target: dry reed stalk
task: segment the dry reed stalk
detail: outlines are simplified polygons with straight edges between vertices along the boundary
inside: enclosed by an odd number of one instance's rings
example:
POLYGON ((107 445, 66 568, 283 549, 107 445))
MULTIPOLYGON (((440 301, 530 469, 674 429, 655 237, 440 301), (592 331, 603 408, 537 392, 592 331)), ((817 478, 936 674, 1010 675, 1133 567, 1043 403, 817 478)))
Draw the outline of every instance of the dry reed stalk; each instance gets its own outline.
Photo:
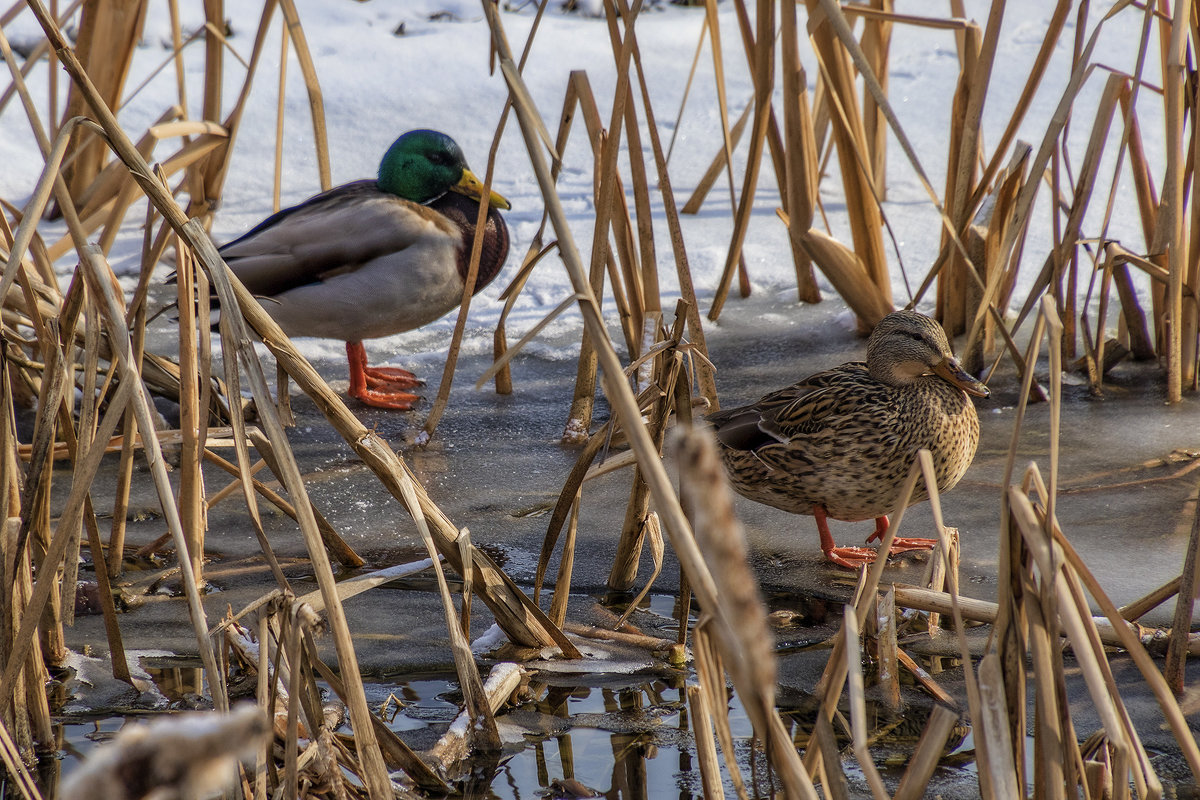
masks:
MULTIPOLYGON (((146 7, 140 0, 114 0, 104 5, 84 4, 77 41, 77 52, 100 95, 111 108, 117 106, 145 19, 146 7)), ((100 172, 107 151, 103 143, 88 131, 77 129, 70 151, 71 156, 66 171, 66 177, 72 196, 78 196, 100 172)), ((65 113, 67 118, 85 113, 88 100, 72 86, 65 113)))
MULTIPOLYGON (((706 0, 704 23, 697 46, 697 58, 706 33, 710 42, 718 104, 722 128, 722 147, 684 207, 683 214, 697 214, 703 200, 724 168, 727 177, 732 212, 737 213, 738 202, 732 168, 732 151, 736 147, 748 120, 753 104, 748 102, 731 133, 728 122, 729 116, 720 29, 715 0, 706 0)), ((747 277, 744 257, 739 253, 737 257, 740 280, 743 284, 743 296, 747 293, 744 287, 747 277)), ((684 107, 681 101, 680 117, 684 107)))
MULTIPOLYGON (((618 216, 612 207, 617 201, 617 164, 627 103, 630 99, 629 87, 632 38, 627 35, 623 41, 611 41, 617 74, 617 80, 609 126, 592 141, 596 161, 595 178, 595 216, 589 273, 589 286, 598 304, 603 298, 604 268, 610 259, 609 230, 618 216)), ((578 444, 590 429, 595 399, 597 358, 591 332, 585 327, 581 342, 574 396, 564 429, 563 439, 565 443, 578 444)), ((615 299, 619 284, 613 280, 612 285, 615 299)), ((642 0, 635 0, 636 10, 640 10, 642 0)), ((610 39, 613 10, 610 6, 610 39)), ((624 203, 622 191, 619 203, 624 203)), ((631 350, 637 346, 631 343, 631 350)))
MULTIPOLYGON (((1074 318, 1075 291, 1062 292, 1063 266, 1069 262, 1074 263, 1076 249, 1082 235, 1083 216, 1087 210, 1099 168, 1099 162, 1120 94, 1125 87, 1127 79, 1122 75, 1110 75, 1099 103, 1089 142, 1076 184, 1067 220, 1054 250, 1048 257, 1026 305, 1030 307, 1043 289, 1048 289, 1059 297, 1064 310, 1064 325, 1074 318)), ((1067 357, 1073 356, 1074 335, 1068 327, 1066 340, 1061 344, 1067 357)), ((1073 268, 1068 282, 1074 284, 1073 268)))
MULTIPOLYGON (((1087 569, 1056 523, 1053 527, 1054 542, 1062 551, 1078 577, 1121 637, 1121 646, 1129 653, 1151 689, 1178 744, 1194 775, 1200 775, 1200 747, 1191 733, 1181 709, 1162 675, 1142 644, 1129 628, 1116 622, 1121 619, 1116 607, 1103 591, 1094 577, 1087 569)), ((1195 656, 1200 654, 1197 642, 1193 641, 1189 648, 1195 656)), ((1090 626, 1098 629, 1094 619, 1090 626)))
POLYGON ((504 304, 497 321, 493 336, 494 364, 484 373, 489 377, 482 377, 474 384, 477 391, 490 378, 494 376, 497 394, 506 395, 511 394, 513 389, 511 373, 508 363, 514 352, 509 350, 507 343, 506 322, 532 270, 540 260, 558 246, 556 242, 546 245, 542 244, 542 229, 540 229, 531 241, 518 273, 501 294, 504 304))
MULTIPOLYGON (((1163 631, 1152 629, 1140 629, 1135 625, 1122 619, 1118 610, 1115 615, 1122 622, 1114 624, 1105 616, 1091 618, 1103 642, 1107 646, 1125 648, 1130 641, 1149 642, 1162 635, 1163 631)), ((949 615, 952 611, 953 605, 950 593, 935 591, 922 587, 896 583, 898 605, 904 608, 949 615)), ((964 620, 976 623, 994 623, 999 615, 999 607, 996 603, 971 598, 959 597, 958 602, 964 620)), ((1189 655, 1200 655, 1200 634, 1192 634, 1187 642, 1189 655)))
POLYGON ((909 761, 909 765, 896 790, 892 800, 920 800, 945 749, 947 740, 958 720, 958 715, 944 706, 936 705, 933 710, 916 748, 909 761))
POLYGON ((668 165, 675 145, 677 135, 693 82, 694 81, 705 39, 708 32, 709 23, 707 14, 702 23, 691 65, 680 102, 680 107, 675 119, 672 129, 672 135, 666 151, 666 161, 668 165))
MULTIPOLYGON (((983 657, 977 668, 980 700, 979 715, 972 714, 973 728, 977 741, 987 740, 987 758, 980 763, 981 770, 986 769, 988 782, 995 796, 1001 798, 1014 798, 1024 795, 1019 783, 1024 773, 1018 771, 1010 732, 1009 701, 1006 694, 1005 679, 999 657, 993 652, 983 657)), ((1024 697, 1019 699, 1023 707, 1024 697)))
POLYGON ((877 684, 880 688, 879 694, 885 708, 895 712, 900 710, 902 705, 900 691, 895 592, 894 588, 889 588, 876 597, 874 620, 875 635, 876 653, 877 684))
POLYGON ((744 780, 735 754, 729 716, 728 693, 721 650, 713 640, 709 629, 713 620, 712 616, 702 616, 693 629, 693 654, 694 668, 700 691, 705 695, 706 703, 711 712, 709 718, 721 749, 727 770, 739 798, 747 797, 744 780))
MULTIPOLYGON (((203 408, 200 404, 199 371, 200 360, 198 356, 195 266, 189 250, 180 246, 176 272, 177 303, 179 324, 180 410, 180 427, 181 433, 179 507, 188 545, 187 554, 192 560, 192 570, 198 583, 204 585, 203 571, 206 522, 202 465, 203 449, 201 431, 203 408)), ((204 353, 206 363, 209 354, 204 353)))
POLYGON ((281 197, 283 158, 284 115, 288 50, 290 38, 287 24, 281 26, 277 94, 274 164, 273 194, 272 205, 273 212, 277 212, 282 208, 281 197))
POLYGON ((633 62, 636 67, 643 108, 657 171, 658 182, 672 246, 681 298, 677 313, 682 309, 686 313, 691 351, 699 356, 699 364, 694 367, 695 373, 694 380, 702 397, 715 409, 717 405, 717 395, 713 376, 715 369, 708 359, 704 330, 684 245, 678 211, 656 122, 634 28, 628 20, 633 15, 626 0, 619 0, 619 6, 626 23, 627 38, 631 40, 633 62))
MULTIPOLYGON (((802 246, 812 260, 820 269, 846 303, 853 310, 860 321, 871 327, 893 310, 888 295, 883 293, 871 279, 862 261, 854 251, 826 234, 814 228, 794 234, 798 237, 802 246)), ((791 224, 790 219, 783 219, 790 231, 798 231, 791 224)))
POLYGON ((1168 600, 1178 592, 1182 577, 1177 577, 1145 595, 1119 608, 1119 614, 1124 620, 1135 621, 1168 600))
POLYGON ((38 785, 26 766, 24 756, 9 732, 4 720, 0 718, 0 758, 15 786, 15 790, 23 800, 43 800, 38 785))
POLYGON ((1188 637, 1192 622, 1195 601, 1200 585, 1200 520, 1200 509, 1194 514, 1187 552, 1180 577, 1171 636, 1169 640, 1164 672, 1165 679, 1177 696, 1184 692, 1188 637))
POLYGON ((1166 303, 1166 323, 1167 403, 1178 403, 1182 398, 1183 385, 1192 383, 1195 376, 1195 347, 1196 327, 1197 318, 1190 302, 1186 311, 1183 301, 1186 279, 1190 275, 1185 204, 1188 153, 1184 152, 1185 115, 1190 105, 1186 79, 1192 4, 1177 0, 1170 21, 1170 37, 1164 60, 1164 99, 1166 123, 1166 165, 1155 242, 1166 247, 1153 249, 1157 253, 1167 252, 1169 275, 1166 303))
MULTIPOLYGON (((971 24, 959 34, 960 68, 958 84, 953 98, 950 119, 945 196, 945 206, 958 231, 961 240, 967 237, 966 202, 973 188, 977 162, 975 149, 968 146, 978 142, 978 117, 968 121, 968 108, 974 99, 977 113, 982 110, 981 103, 972 92, 976 90, 986 93, 986 83, 980 88, 973 78, 981 73, 986 80, 989 65, 985 62, 980 69, 981 36, 978 26, 971 24)), ((951 249, 947 232, 943 229, 941 249, 949 254, 949 262, 938 274, 937 299, 937 317, 951 338, 964 330, 970 282, 964 260, 970 255, 978 268, 982 266, 969 244, 967 255, 951 249)))
MULTIPOLYGON (((573 635, 596 640, 618 642, 640 648, 660 656, 674 667, 683 667, 687 661, 687 650, 680 644, 671 640, 654 637, 643 633, 623 630, 613 630, 609 628, 568 622, 564 624, 564 630, 573 635)), ((633 627, 624 623, 622 627, 633 627)), ((612 624, 606 620, 605 625, 612 624)))
MULTIPOLYGON (((774 3, 763 0, 759 0, 756 7, 757 36, 752 37, 746 23, 745 0, 734 0, 742 25, 743 40, 755 86, 754 117, 746 169, 734 219, 734 231, 721 276, 707 317, 714 322, 718 319, 728 293, 734 272, 741 261, 742 249, 748 229, 772 110, 772 96, 774 89, 774 57, 775 23, 774 3)), ((726 153, 727 164, 732 157, 726 153)), ((728 119, 722 112, 722 120, 728 119)))
MULTIPOLYGON (((566 539, 555 582, 554 590, 548 612, 548 616, 554 624, 562 628, 565 623, 573 574, 575 547, 577 538, 581 493, 577 491, 571 507, 566 539)), ((540 574, 539 579, 535 584, 535 596, 540 587, 540 574)), ((544 569, 543 562, 539 560, 539 572, 544 569)))
MULTIPOLYGON (((127 409, 120 434, 122 439, 115 483, 114 499, 108 545, 107 559, 104 570, 109 577, 117 577, 122 573, 126 527, 126 521, 133 476, 133 461, 136 424, 132 409, 127 409)), ((146 300, 154 264, 159 251, 151 239, 154 218, 152 206, 148 206, 144 230, 143 255, 138 284, 134 292, 126 318, 134 333, 133 346, 133 356, 140 369, 144 369, 145 339, 147 315, 146 300)), ((159 235, 158 240, 165 249, 167 239, 166 235, 159 235)), ((101 570, 100 563, 94 559, 97 571, 101 570)))
POLYGON ((686 689, 687 698, 700 773, 703 796, 706 800, 724 800, 724 791, 719 764, 713 738, 712 712, 707 701, 707 694, 698 686, 689 685, 686 689))
MULTIPOLYGON (((705 25, 701 33, 701 41, 706 31, 708 33, 718 104, 722 133, 722 150, 712 166, 717 167, 718 159, 722 162, 727 179, 732 212, 736 214, 738 201, 732 168, 732 152, 741 133, 740 129, 736 135, 731 134, 728 122, 729 116, 724 65, 719 22, 717 14, 716 0, 705 0, 705 25)), ((697 213, 699 209, 699 202, 692 203, 702 197, 701 188, 706 181, 702 181, 684 208, 683 213, 697 213)), ((752 105, 748 103, 736 126, 743 129, 752 105)), ((740 269, 745 270, 744 261, 739 254, 740 269)), ((714 182, 716 178, 715 171, 713 177, 714 182)))
MULTIPOLYGON (((18 479, 20 474, 14 445, 17 441, 7 340, 0 339, 0 432, 0 482, 0 651, 11 657, 14 637, 19 633, 17 625, 32 595, 32 563, 28 548, 18 548, 22 528, 21 501, 18 479)), ((16 746, 28 756, 33 753, 36 745, 51 747, 54 741, 45 687, 49 678, 40 648, 30 648, 17 680, 5 683, 0 701, 5 710, 0 716, 0 729, 11 723, 17 732, 16 746)), ((6 742, 4 746, 6 762, 14 743, 6 742)), ((23 782, 18 770, 10 768, 9 774, 17 777, 19 786, 23 782)))
MULTIPOLYGON (((1086 77, 1091 73, 1090 60, 1103 26, 1097 26, 1080 52, 1073 70, 1029 170, 1029 178, 1025 182, 1017 199, 1011 223, 999 252, 999 259, 1006 262, 1018 239, 1026 229, 1033 202, 1039 189, 1048 164, 1057 151, 1057 141, 1069 120, 1074 102, 1086 77)), ((985 310, 995 313, 995 303, 1003 275, 998 271, 989 277, 981 300, 980 309, 971 326, 967 341, 967 352, 981 336, 985 310)), ((1016 323, 1017 327, 1025 316, 1021 314, 1016 323)), ((1032 307, 1027 302, 1026 311, 1032 307)))
POLYGON ((664 545, 660 523, 657 514, 649 511, 639 526, 638 536, 639 544, 639 552, 641 542, 648 538, 650 544, 652 571, 645 584, 637 594, 629 603, 619 620, 618 627, 626 621, 638 607, 641 602, 650 591, 661 572, 663 561, 664 545))
MULTIPOLYGON (((433 565, 445 617, 454 661, 468 721, 465 737, 471 746, 486 752, 499 751, 501 744, 493 716, 494 708, 490 706, 465 632, 456 616, 454 606, 438 554, 438 547, 425 516, 421 511, 415 488, 415 482, 405 471, 401 476, 400 488, 407 508, 411 509, 413 518, 433 565)), ((460 531, 456 543, 459 547, 460 565, 459 571, 469 588, 475 567, 468 557, 474 549, 464 542, 466 529, 460 531)), ((464 592, 464 612, 466 608, 467 588, 464 592)))
POLYGON ((1052 520, 1049 515, 1040 515, 1019 488, 1014 486, 1009 491, 1010 502, 1018 528, 1036 561, 1043 580, 1057 597, 1057 617, 1073 647, 1078 665, 1106 735, 1124 768, 1114 783, 1127 785, 1127 779, 1132 779, 1138 787, 1139 796, 1147 796, 1148 791, 1160 797, 1161 788, 1123 706, 1094 628, 1089 625, 1091 617, 1080 613, 1086 610, 1073 575, 1061 569, 1064 560, 1061 549, 1044 533, 1044 520, 1052 520))
MULTIPOLYGON (((983 186, 975 183, 977 164, 982 154, 979 138, 979 125, 995 60, 997 45, 1005 7, 1003 3, 992 4, 986 30, 981 37, 977 25, 968 24, 958 35, 962 73, 954 104, 960 107, 961 114, 952 114, 953 141, 950 159, 952 170, 948 170, 946 206, 960 236, 966 236, 968 222, 975 214, 975 203, 983 186)), ((943 236, 943 248, 951 253, 951 273, 943 278, 958 283, 961 292, 973 294, 974 285, 969 274, 970 269, 961 262, 962 252, 951 250, 948 237, 943 236)), ((956 313, 939 317, 953 336, 965 329, 967 317, 978 315, 978 297, 972 297, 960 316, 956 313)), ((940 280, 938 297, 952 303, 954 299, 950 292, 943 293, 940 280)), ((1007 215, 998 216, 1002 220, 1007 220, 1007 215)))
MULTIPOLYGON (((592 462, 607 442, 611 429, 611 423, 606 423, 600 430, 591 435, 580 452, 575 465, 565 481, 550 519, 540 554, 533 586, 534 601, 538 601, 545 575, 562 527, 570 519, 574 525, 578 519, 576 505, 581 498, 581 486, 592 462)), ((563 570, 563 563, 573 559, 573 542, 564 546, 563 560, 560 564, 560 575, 563 570)), ((565 597, 559 603, 566 604, 565 597)), ((573 541, 573 534, 568 535, 573 541)))
MULTIPOLYGON (((650 493, 640 468, 635 466, 630 497, 607 584, 613 591, 629 591, 636 579, 642 546, 647 532, 660 535, 658 545, 661 550, 661 529, 656 515, 651 524, 650 493)), ((647 424, 653 445, 661 453, 667 429, 677 397, 676 387, 681 378, 683 356, 679 349, 686 318, 678 308, 673 329, 652 360, 647 362, 652 368, 651 393, 657 388, 658 396, 652 407, 647 424)), ((661 568, 661 551, 656 558, 653 582, 661 568)), ((690 392, 685 392, 685 403, 690 406, 690 392)), ((638 599, 650 589, 648 583, 638 599)), ((664 333, 658 330, 656 337, 664 333)))
MULTIPOLYGON (((443 774, 452 772, 456 764, 469 756, 472 742, 469 733, 476 718, 465 711, 460 713, 448 730, 426 754, 427 758, 433 762, 443 774)), ((486 683, 479 686, 484 693, 481 697, 489 719, 498 711, 520 685, 524 673, 519 665, 509 662, 502 662, 493 666, 486 683)))
POLYGON ((957 708, 958 704, 956 700, 936 683, 932 676, 902 649, 897 648, 897 660, 912 676, 916 683, 932 697, 948 708, 957 708))
MULTIPOLYGON (((40 577, 46 577, 45 583, 50 584, 59 567, 59 562, 69 556, 78 535, 78 525, 83 515, 81 495, 79 518, 59 527, 52 537, 51 526, 50 493, 52 478, 50 451, 56 435, 62 404, 68 401, 65 390, 67 375, 62 360, 62 353, 56 345, 60 338, 58 320, 52 318, 48 324, 42 382, 30 456, 30 470, 26 473, 24 492, 26 499, 21 512, 22 525, 16 552, 19 556, 24 548, 29 548, 32 566, 40 577)), ((66 654, 62 626, 62 598, 60 592, 49 591, 41 622, 44 654, 51 663, 58 664, 66 654)))
MULTIPOLYGON (((869 146, 861 115, 847 47, 831 24, 833 12, 820 0, 807 0, 809 18, 808 27, 821 68, 821 76, 828 89, 828 99, 841 110, 834 116, 833 135, 837 148, 855 253, 862 262, 869 278, 890 307, 892 299, 891 288, 881 234, 882 220, 879 206, 873 192, 875 177, 869 173, 870 161, 864 158, 869 146)), ((870 321, 860 318, 860 327, 870 328, 870 321)), ((880 103, 881 110, 887 107, 880 103)))
POLYGON ((812 227, 816 207, 819 202, 819 172, 816 139, 808 95, 806 74, 800 62, 795 2, 781 6, 782 78, 784 97, 788 98, 783 107, 785 145, 784 168, 786 179, 782 194, 787 199, 786 208, 797 281, 798 301, 816 303, 822 298, 814 276, 811 259, 798 234, 812 227))
POLYGON ((888 794, 870 753, 867 741, 867 728, 863 678, 859 640, 859 620, 853 606, 847 604, 844 608, 844 621, 840 640, 844 642, 844 650, 848 671, 848 689, 851 715, 852 749, 875 800, 888 800, 888 794))
MULTIPOLYGON (((865 28, 862 39, 862 49, 885 94, 887 90, 889 54, 893 23, 888 19, 888 15, 893 9, 893 0, 872 0, 872 8, 880 11, 878 15, 865 18, 865 28)), ((887 200, 886 171, 887 124, 871 96, 864 96, 862 113, 871 156, 871 172, 875 179, 875 194, 882 201, 887 200)))

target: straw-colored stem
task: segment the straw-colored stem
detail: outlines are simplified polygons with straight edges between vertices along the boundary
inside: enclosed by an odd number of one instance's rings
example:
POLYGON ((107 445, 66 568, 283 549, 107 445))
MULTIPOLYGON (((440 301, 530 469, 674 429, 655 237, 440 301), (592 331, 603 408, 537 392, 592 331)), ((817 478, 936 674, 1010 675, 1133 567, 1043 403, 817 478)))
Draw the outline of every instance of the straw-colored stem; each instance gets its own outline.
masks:
POLYGON ((931 777, 945 751, 947 742, 952 731, 958 720, 958 714, 942 705, 936 705, 933 709, 914 752, 908 761, 908 766, 892 800, 922 800, 931 777))
POLYGON ((895 594, 894 588, 889 588, 877 597, 876 618, 878 622, 876 645, 877 649, 877 658, 876 665, 881 698, 884 706, 895 713, 901 709, 901 700, 899 676, 899 662, 897 640, 897 628, 895 594))
POLYGON ((852 605, 846 605, 844 611, 842 638, 845 643, 844 653, 848 668, 848 688, 851 717, 853 752, 875 800, 888 800, 888 795, 868 747, 864 684, 860 650, 858 617, 852 605))
MULTIPOLYGON (((677 307, 677 314, 681 309, 687 317, 688 337, 692 346, 702 357, 696 370, 696 380, 700 394, 714 410, 719 407, 714 378, 714 368, 707 358, 707 348, 704 330, 684 245, 675 198, 653 112, 647 81, 633 27, 628 27, 627 35, 632 41, 634 63, 636 67, 651 145, 658 171, 658 181, 676 265, 676 272, 682 304, 677 307)), ((630 16, 627 0, 618 0, 625 19, 630 16)))
POLYGON ((1047 800, 1060 800, 1065 797, 1065 774, 1074 773, 1075 752, 1074 737, 1067 735, 1071 730, 1063 731, 1064 724, 1072 730, 1069 716, 1063 713, 1065 698, 1059 688, 1064 684, 1062 658, 1057 656, 1057 624, 1053 633, 1048 629, 1053 622, 1042 613, 1041 603, 1034 592, 1024 604, 1029 626, 1029 637, 1033 671, 1037 677, 1035 681, 1034 785, 1041 787, 1047 800))
MULTIPOLYGON (((714 321, 718 319, 727 295, 734 272, 740 262, 742 251, 749 225, 768 130, 774 85, 774 49, 775 31, 774 4, 765 0, 759 0, 756 13, 758 47, 752 46, 748 35, 744 36, 748 53, 754 52, 752 67, 755 89, 755 111, 746 170, 734 220, 734 229, 723 271, 707 318, 714 321)), ((734 0, 741 16, 745 16, 744 6, 745 0, 734 0)))
POLYGON ((781 65, 784 97, 788 98, 783 105, 784 132, 786 143, 784 158, 786 181, 781 193, 787 200, 788 227, 793 249, 799 301, 813 303, 821 300, 810 257, 801 240, 800 233, 812 227, 818 195, 818 160, 805 72, 800 62, 798 50, 797 10, 795 1, 781 5, 781 38, 782 42, 781 65))
POLYGON ((179 248, 176 283, 179 315, 180 421, 181 434, 179 508, 188 546, 187 553, 192 562, 192 570, 198 583, 204 585, 203 572, 206 520, 203 507, 204 497, 203 475, 201 466, 203 447, 200 437, 201 415, 207 416, 206 409, 200 406, 199 389, 199 367, 194 262, 187 248, 179 248))
POLYGON ((724 800, 724 790, 713 736, 712 713, 708 703, 706 693, 698 686, 688 686, 686 690, 687 698, 699 766, 704 800, 724 800))

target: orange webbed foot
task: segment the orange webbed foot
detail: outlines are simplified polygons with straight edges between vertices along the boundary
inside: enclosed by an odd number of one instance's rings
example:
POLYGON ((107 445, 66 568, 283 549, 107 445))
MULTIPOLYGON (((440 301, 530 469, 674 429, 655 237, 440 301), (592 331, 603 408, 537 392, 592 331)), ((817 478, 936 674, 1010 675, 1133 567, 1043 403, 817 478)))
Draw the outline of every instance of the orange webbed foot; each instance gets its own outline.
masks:
POLYGON ((417 386, 424 386, 426 382, 407 370, 399 367, 366 367, 362 373, 366 379, 366 384, 373 389, 413 389, 417 386))
MULTIPOLYGON (((938 543, 936 539, 896 537, 893 542, 889 552, 894 554, 917 550, 931 550, 938 543)), ((877 541, 882 542, 884 535, 888 529, 890 524, 886 515, 876 518, 876 528, 873 534, 865 540, 868 544, 877 541)))
POLYGON ((414 388, 424 385, 424 381, 420 380, 410 371, 395 367, 364 367, 363 372, 368 386, 377 389, 383 389, 387 388, 398 389, 414 388))
POLYGON ((877 559, 877 551, 871 548, 852 546, 844 546, 842 547, 834 547, 824 551, 825 557, 833 563, 849 569, 856 570, 863 566, 872 564, 877 559))
POLYGON ((394 410, 411 410, 416 402, 420 399, 418 395, 400 391, 385 391, 366 388, 349 393, 356 399, 371 407, 394 410))

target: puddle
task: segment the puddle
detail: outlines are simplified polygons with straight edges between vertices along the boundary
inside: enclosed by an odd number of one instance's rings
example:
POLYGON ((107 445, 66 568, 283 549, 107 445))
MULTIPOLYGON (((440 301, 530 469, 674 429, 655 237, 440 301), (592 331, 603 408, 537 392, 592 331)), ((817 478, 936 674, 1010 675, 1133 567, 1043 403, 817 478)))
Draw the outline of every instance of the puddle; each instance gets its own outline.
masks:
MULTIPOLYGON (((567 796, 554 793, 559 786, 581 784, 608 798, 701 800, 703 796, 685 699, 684 672, 650 678, 604 674, 531 680, 531 699, 497 718, 505 750, 496 758, 478 758, 453 785, 463 798, 513 800, 567 796)), ((443 675, 427 675, 396 681, 366 683, 367 702, 414 748, 429 748, 458 714, 462 697, 454 680, 443 675)), ((42 788, 54 789, 100 745, 114 737, 127 722, 143 715, 66 716, 58 720, 59 752, 42 759, 35 773, 42 788)), ((872 752, 886 784, 895 789, 922 732, 925 713, 896 714, 868 702, 868 720, 872 727, 872 752)), ((971 734, 967 725, 956 728, 930 786, 946 798, 970 797, 978 791, 971 734)), ((201 686, 201 672, 192 659, 163 656, 144 657, 141 664, 173 708, 192 704, 201 686)), ((775 797, 762 753, 752 740, 749 720, 734 696, 728 713, 739 761, 751 799, 775 797)), ((783 710, 784 723, 797 746, 806 747, 816 719, 814 704, 783 710)), ((870 796, 862 774, 852 758, 842 758, 852 797, 870 796)), ((1167 797, 1188 800, 1200 799, 1200 789, 1190 784, 1168 785, 1167 797)), ((841 752, 850 752, 847 731, 834 724, 841 752)), ((0 782, 0 800, 20 796, 0 782)), ((725 779, 726 794, 733 797, 733 783, 725 779)))
MULTIPOLYGON (((650 674, 553 672, 553 661, 530 678, 528 699, 496 719, 504 747, 499 755, 475 758, 453 784, 463 798, 516 800, 573 795, 555 793, 558 788, 586 786, 605 798, 702 800, 703 796, 684 683, 695 675, 658 664, 650 674)), ((137 663, 156 688, 150 704, 91 712, 105 692, 96 687, 76 692, 70 680, 59 686, 58 752, 40 761, 35 773, 48 798, 97 746, 114 737, 126 722, 166 712, 207 706, 199 660, 143 651, 137 663)), ((780 663, 778 702, 786 728, 797 748, 808 748, 818 712, 811 687, 826 663, 828 638, 841 613, 839 601, 780 591, 767 597, 780 663)), ((369 706, 416 751, 430 749, 459 713, 463 698, 452 673, 412 670, 401 674, 379 672, 364 685, 369 706)), ((868 697, 867 715, 871 753, 889 791, 896 789, 922 734, 931 705, 928 695, 905 685, 906 709, 897 714, 868 697)), ((947 800, 977 797, 978 783, 970 728, 960 723, 947 743, 928 790, 947 800)), ((777 797, 764 757, 737 696, 730 699, 729 716, 737 759, 749 798, 777 797)), ((636 623, 658 636, 673 638, 677 629, 675 596, 656 592, 644 599, 636 615, 636 623)), ((870 797, 867 781, 850 753, 849 733, 837 718, 833 725, 851 798, 870 797)), ((961 668, 955 658, 917 655, 918 662, 954 695, 961 680, 961 668)), ((1169 799, 1200 800, 1200 788, 1163 779, 1169 799)), ((252 697, 255 681, 229 687, 233 693, 252 697)), ((723 766, 726 796, 736 796, 736 789, 723 766)), ((20 796, 0 782, 0 800, 20 796)), ((410 600, 420 590, 403 592, 410 600)), ((840 715, 850 716, 845 701, 840 715)), ((1029 740, 1027 758, 1034 752, 1029 740)))

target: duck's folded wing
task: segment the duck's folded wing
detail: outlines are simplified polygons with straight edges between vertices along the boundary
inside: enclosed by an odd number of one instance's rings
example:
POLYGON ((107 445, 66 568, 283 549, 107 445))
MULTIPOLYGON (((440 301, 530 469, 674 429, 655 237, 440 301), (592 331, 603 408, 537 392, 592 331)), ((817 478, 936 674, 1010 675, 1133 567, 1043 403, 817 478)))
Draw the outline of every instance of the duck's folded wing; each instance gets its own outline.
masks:
POLYGON ((866 365, 860 362, 851 362, 832 369, 812 375, 797 383, 767 395, 752 405, 720 412, 709 417, 721 442, 728 447, 741 450, 757 450, 772 445, 785 445, 792 439, 816 433, 827 425, 830 415, 839 413, 847 399, 846 382, 866 373, 866 365))
POLYGON ((277 213, 240 238, 220 248, 221 254, 234 272, 253 294, 264 296, 276 295, 293 288, 317 282, 332 274, 352 269, 373 259, 408 248, 439 229, 438 215, 430 209, 379 190, 374 181, 361 181, 341 186, 316 196, 297 206, 277 213))

